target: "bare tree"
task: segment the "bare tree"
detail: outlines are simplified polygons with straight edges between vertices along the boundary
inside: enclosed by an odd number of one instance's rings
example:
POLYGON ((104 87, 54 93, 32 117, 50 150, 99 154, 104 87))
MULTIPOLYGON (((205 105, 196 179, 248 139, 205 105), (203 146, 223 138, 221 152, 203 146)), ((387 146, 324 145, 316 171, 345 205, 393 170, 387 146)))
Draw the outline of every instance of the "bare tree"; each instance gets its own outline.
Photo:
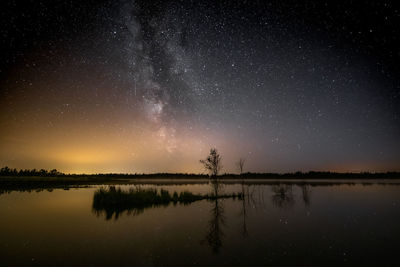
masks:
POLYGON ((242 175, 244 167, 245 161, 245 159, 243 158, 239 158, 238 162, 236 164, 239 171, 240 175, 242 175))
POLYGON ((210 153, 205 160, 200 160, 200 163, 202 163, 205 169, 210 172, 211 176, 213 177, 217 176, 220 171, 222 168, 222 158, 218 152, 217 149, 213 148, 211 148, 210 151, 210 153))

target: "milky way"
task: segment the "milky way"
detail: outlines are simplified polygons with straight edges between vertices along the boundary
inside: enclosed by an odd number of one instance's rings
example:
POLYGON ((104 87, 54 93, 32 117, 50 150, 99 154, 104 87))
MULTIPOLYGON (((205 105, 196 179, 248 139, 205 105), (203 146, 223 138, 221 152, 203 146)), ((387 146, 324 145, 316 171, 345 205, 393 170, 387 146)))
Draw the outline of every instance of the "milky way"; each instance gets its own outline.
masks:
POLYGON ((400 90, 398 37, 399 9, 389 1, 370 1, 364 4, 308 1, 304 3, 249 1, 92 1, 86 2, 54 1, 36 1, 30 4, 17 2, 3 3, 1 32, 2 36, 0 115, 0 164, 18 168, 55 168, 69 172, 202 172, 199 159, 206 156, 211 147, 219 148, 224 160, 224 171, 234 172, 237 158, 246 158, 245 171, 280 172, 304 170, 363 171, 400 170, 400 131, 399 122, 400 90))

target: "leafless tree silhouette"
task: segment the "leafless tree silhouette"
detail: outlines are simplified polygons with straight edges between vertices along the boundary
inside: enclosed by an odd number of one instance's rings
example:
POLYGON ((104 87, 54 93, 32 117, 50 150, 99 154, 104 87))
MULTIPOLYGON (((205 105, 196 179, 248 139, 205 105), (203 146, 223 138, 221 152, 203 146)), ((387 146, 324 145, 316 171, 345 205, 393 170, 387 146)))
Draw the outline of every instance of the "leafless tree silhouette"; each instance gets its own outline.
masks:
POLYGON ((243 158, 239 158, 238 162, 236 164, 239 171, 240 175, 242 175, 244 167, 245 161, 245 159, 243 158))
POLYGON ((210 153, 205 160, 200 160, 200 163, 202 163, 205 169, 209 172, 210 172, 211 176, 215 178, 221 170, 222 168, 222 158, 218 152, 216 148, 211 148, 210 151, 210 153))

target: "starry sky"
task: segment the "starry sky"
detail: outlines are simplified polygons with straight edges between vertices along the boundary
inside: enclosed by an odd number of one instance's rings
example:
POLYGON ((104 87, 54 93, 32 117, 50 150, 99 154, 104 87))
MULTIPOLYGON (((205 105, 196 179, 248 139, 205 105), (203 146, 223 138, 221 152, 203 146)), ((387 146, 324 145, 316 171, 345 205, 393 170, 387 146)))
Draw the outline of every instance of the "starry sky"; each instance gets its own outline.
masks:
POLYGON ((0 165, 15 168, 54 168, 67 173, 90 173, 109 172, 128 173, 183 172, 199 173, 204 172, 198 160, 206 157, 211 147, 217 147, 223 158, 223 172, 237 172, 235 162, 240 158, 246 158, 244 171, 259 172, 284 172, 318 170, 343 171, 400 171, 400 60, 399 40, 400 10, 393 1, 365 1, 358 3, 351 1, 153 1, 146 0, 128 1, 21 1, 15 0, 1 2, 0 111, 0 165))

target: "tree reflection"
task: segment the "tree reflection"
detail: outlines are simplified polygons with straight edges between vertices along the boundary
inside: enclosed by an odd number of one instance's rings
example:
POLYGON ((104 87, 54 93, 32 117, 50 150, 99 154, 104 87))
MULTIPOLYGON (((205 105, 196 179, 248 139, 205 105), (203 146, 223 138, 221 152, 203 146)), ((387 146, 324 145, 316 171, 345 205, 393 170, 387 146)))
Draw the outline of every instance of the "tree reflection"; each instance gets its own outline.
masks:
POLYGON ((311 198, 310 200, 311 194, 311 188, 309 184, 303 184, 302 186, 301 184, 302 194, 302 198, 304 203, 306 207, 309 207, 311 203, 311 198))
POLYGON ((281 208, 289 208, 293 207, 294 203, 294 198, 292 189, 292 185, 288 184, 281 184, 277 185, 273 185, 271 188, 272 192, 274 193, 272 197, 272 202, 274 206, 281 208))
POLYGON ((213 202, 213 206, 210 213, 211 215, 211 219, 209 220, 209 224, 208 231, 206 237, 207 242, 211 249, 212 249, 213 253, 218 254, 222 245, 222 240, 224 236, 223 229, 224 224, 225 226, 224 209, 222 201, 224 200, 216 199, 213 202))
POLYGON ((219 180, 220 179, 214 178, 210 181, 212 189, 214 196, 216 196, 217 199, 222 190, 223 184, 222 186, 222 182, 221 184, 219 180))
POLYGON ((211 184, 214 195, 215 194, 216 198, 212 201, 213 205, 210 211, 211 218, 208 223, 208 230, 206 236, 206 240, 211 249, 212 249, 213 253, 218 254, 222 246, 222 242, 224 235, 223 231, 223 227, 225 224, 224 209, 223 204, 223 200, 218 198, 218 194, 221 192, 222 184, 216 179, 212 179, 211 184))
POLYGON ((219 194, 220 188, 220 184, 217 182, 212 183, 215 193, 203 195, 199 194, 194 194, 188 191, 183 191, 179 193, 175 192, 171 195, 169 191, 162 189, 159 190, 155 188, 143 189, 139 187, 123 190, 114 186, 104 187, 97 190, 94 194, 92 208, 94 213, 98 216, 105 214, 107 220, 113 218, 118 219, 121 214, 125 212, 135 215, 142 213, 146 207, 147 208, 170 205, 170 203, 186 205, 195 202, 195 201, 206 200, 214 201, 223 198, 232 198, 234 199, 242 197, 240 193, 224 194, 219 194))
POLYGON ((242 182, 242 201, 242 209, 241 214, 243 218, 242 227, 242 236, 246 237, 247 235, 248 237, 248 231, 246 221, 247 214, 246 209, 246 198, 248 197, 245 193, 244 182, 242 182))

